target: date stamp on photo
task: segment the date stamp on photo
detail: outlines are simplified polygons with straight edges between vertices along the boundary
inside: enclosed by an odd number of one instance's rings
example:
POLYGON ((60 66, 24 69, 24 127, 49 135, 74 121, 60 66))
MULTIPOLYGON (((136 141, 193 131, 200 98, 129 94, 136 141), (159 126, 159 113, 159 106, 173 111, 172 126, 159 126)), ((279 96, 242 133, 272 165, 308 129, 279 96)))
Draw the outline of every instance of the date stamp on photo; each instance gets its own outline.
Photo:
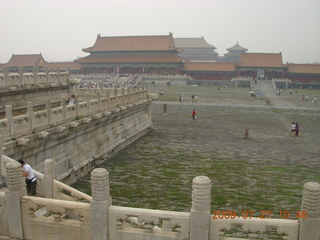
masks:
POLYGON ((239 212, 235 211, 212 211, 211 219, 240 219, 238 218, 246 219, 250 219, 254 217, 256 218, 265 219, 275 218, 286 219, 291 219, 295 218, 300 219, 305 219, 309 216, 308 215, 306 210, 293 212, 287 211, 286 210, 275 212, 267 210, 263 210, 259 211, 243 211, 239 212))

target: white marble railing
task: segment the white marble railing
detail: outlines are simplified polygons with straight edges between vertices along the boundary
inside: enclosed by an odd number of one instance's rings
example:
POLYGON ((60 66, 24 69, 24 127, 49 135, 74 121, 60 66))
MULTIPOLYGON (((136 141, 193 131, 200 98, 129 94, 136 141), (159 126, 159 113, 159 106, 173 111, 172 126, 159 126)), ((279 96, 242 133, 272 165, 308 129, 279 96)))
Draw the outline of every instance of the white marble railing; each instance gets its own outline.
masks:
POLYGON ((144 80, 188 80, 186 79, 192 80, 192 77, 188 75, 184 74, 185 75, 168 75, 152 74, 142 74, 141 77, 144 80))
POLYGON ((6 88, 11 91, 24 89, 31 89, 48 87, 65 86, 69 85, 78 84, 79 82, 76 78, 71 78, 67 72, 45 72, 23 73, 24 72, 16 73, 10 73, 6 72, 4 73, 0 73, 0 88, 6 88))
MULTIPOLYGON (((103 91, 106 95, 101 97, 100 92, 96 92, 93 100, 89 94, 80 94, 76 98, 76 103, 73 105, 66 105, 66 98, 61 99, 60 107, 55 108, 51 108, 51 104, 50 100, 46 101, 46 109, 41 111, 34 111, 33 108, 32 103, 27 102, 27 114, 17 116, 13 116, 12 111, 12 105, 6 105, 6 114, 5 118, 0 120, 0 134, 5 137, 17 138, 32 132, 32 131, 41 128, 42 130, 51 126, 70 121, 70 127, 73 127, 77 123, 73 121, 90 121, 91 115, 107 111, 111 111, 118 107, 144 100, 148 98, 148 94, 146 89, 140 88, 138 89, 134 88, 133 90, 129 89, 119 89, 121 90, 115 89, 103 91), (82 102, 79 102, 80 97, 86 99, 82 102)), ((45 138, 49 135, 45 132, 41 132, 36 135, 40 138, 45 138)), ((17 140, 17 144, 24 145, 29 142, 25 139, 19 139, 22 141, 17 140)), ((61 131, 58 128, 57 131, 61 131)))
POLYGON ((44 239, 48 240, 55 239, 90 239, 90 231, 91 221, 90 204, 77 202, 58 200, 54 199, 40 198, 28 196, 23 196, 21 199, 21 204, 22 220, 23 224, 22 228, 23 234, 23 239, 44 239))
POLYGON ((155 234, 162 239, 188 239, 189 235, 190 217, 190 213, 186 212, 181 212, 165 211, 145 209, 130 208, 126 207, 110 206, 108 212, 109 217, 108 220, 110 235, 115 239, 147 239, 151 234, 155 234))
POLYGON ((235 239, 239 238, 244 239, 273 239, 294 240, 298 240, 299 224, 298 220, 261 219, 257 218, 250 218, 244 219, 242 217, 234 219, 210 219, 210 240, 231 239, 235 239))
POLYGON ((320 184, 313 182, 304 184, 302 204, 301 210, 306 212, 308 217, 297 220, 248 218, 238 217, 232 219, 210 215, 211 180, 204 176, 195 177, 192 184, 192 206, 190 212, 177 212, 113 206, 110 194, 108 171, 101 168, 94 169, 91 174, 92 198, 81 194, 69 187, 65 186, 52 178, 52 160, 46 160, 46 169, 42 179, 47 188, 51 188, 55 191, 61 187, 66 191, 91 202, 81 202, 73 197, 66 199, 63 195, 53 194, 62 199, 42 198, 25 196, 22 190, 20 165, 12 161, 5 164, 8 189, 4 194, 0 192, 0 219, 1 223, 0 234, 17 239, 32 239, 36 240, 45 239, 49 240, 54 239, 113 240, 138 240, 142 239, 161 240, 215 240, 258 239, 307 240, 319 240, 320 232, 320 184))

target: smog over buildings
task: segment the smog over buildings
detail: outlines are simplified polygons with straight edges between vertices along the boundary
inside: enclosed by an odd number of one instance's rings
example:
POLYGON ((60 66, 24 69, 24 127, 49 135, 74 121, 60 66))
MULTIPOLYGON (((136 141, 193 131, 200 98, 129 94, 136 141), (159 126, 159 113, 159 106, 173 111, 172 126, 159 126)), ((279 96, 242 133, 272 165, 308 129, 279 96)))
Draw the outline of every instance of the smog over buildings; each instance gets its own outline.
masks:
POLYGON ((207 42, 216 48, 215 52, 222 56, 227 53, 226 49, 234 46, 237 42, 251 52, 276 53, 282 52, 283 63, 320 63, 320 2, 316 0, 221 0, 168 0, 156 1, 138 0, 134 1, 124 0, 94 0, 90 1, 78 0, 59 0, 55 1, 43 0, 0 0, 0 27, 1 33, 0 56, 0 63, 7 63, 13 54, 41 54, 47 62, 70 61, 86 56, 82 49, 93 45, 97 35, 108 36, 133 36, 166 35, 171 32, 174 38, 199 38, 204 37, 207 42))

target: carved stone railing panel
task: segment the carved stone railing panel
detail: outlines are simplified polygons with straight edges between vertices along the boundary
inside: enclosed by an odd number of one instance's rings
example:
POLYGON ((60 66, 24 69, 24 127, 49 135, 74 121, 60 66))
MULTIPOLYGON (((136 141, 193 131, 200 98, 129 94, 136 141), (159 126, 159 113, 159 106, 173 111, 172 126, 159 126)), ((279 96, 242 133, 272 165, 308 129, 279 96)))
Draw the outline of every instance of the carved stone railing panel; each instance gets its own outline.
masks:
POLYGON ((88 103, 86 102, 83 102, 79 103, 78 115, 81 116, 89 115, 88 114, 88 103))
POLYGON ((34 123, 33 127, 36 128, 34 127, 39 127, 47 125, 49 122, 48 118, 48 114, 46 110, 42 110, 44 111, 39 111, 34 113, 34 123))
POLYGON ((56 199, 71 201, 82 202, 90 202, 92 199, 92 197, 73 188, 56 180, 53 180, 53 198, 56 199))
POLYGON ((58 86, 59 84, 59 79, 58 72, 50 72, 48 75, 48 82, 51 87, 58 86))
POLYGON ((47 85, 47 74, 45 73, 37 73, 36 83, 39 87, 43 86, 43 87, 47 85))
POLYGON ((1 136, 6 137, 10 135, 8 123, 8 120, 7 119, 4 119, 0 120, 0 135, 3 135, 1 136))
POLYGON ((90 207, 88 203, 83 203, 68 201, 64 201, 52 199, 40 198, 24 196, 21 202, 22 206, 23 230, 25 239, 90 239, 89 235, 90 221, 90 207), (41 229, 46 229, 46 231, 35 231, 34 228, 41 229))
POLYGON ((60 122, 64 120, 63 113, 63 107, 56 107, 58 108, 54 108, 50 111, 52 111, 51 117, 52 119, 52 123, 56 123, 60 122))
POLYGON ((76 105, 69 105, 71 106, 66 106, 66 110, 65 117, 67 119, 75 118, 77 116, 76 113, 76 105))
POLYGON ((99 110, 98 102, 95 98, 95 100, 90 100, 89 106, 90 112, 91 113, 98 112, 99 110))
POLYGON ((156 233, 160 240, 160 235, 164 239, 187 239, 189 235, 190 213, 184 212, 179 212, 165 211, 145 209, 140 209, 123 207, 111 206, 108 211, 109 217, 109 230, 111 239, 116 239, 120 236, 124 239, 128 238, 133 231, 137 234, 141 235, 141 239, 143 239, 143 236, 152 233, 156 233))
POLYGON ((14 117, 13 119, 14 129, 14 133, 18 133, 23 132, 27 130, 30 130, 30 119, 29 115, 21 115, 23 116, 14 117))
POLYGON ((298 240, 298 235, 299 225, 298 220, 259 219, 257 218, 246 219, 240 218, 234 219, 211 219, 210 224, 210 240, 218 240, 226 238, 230 239, 234 238, 236 239, 240 238, 249 239, 273 239, 294 240, 298 240))
POLYGON ((9 73, 8 78, 8 83, 7 81, 8 87, 19 87, 21 86, 20 81, 20 75, 17 73, 9 73))
POLYGON ((35 85, 34 74, 32 73, 24 73, 22 79, 21 84, 23 85, 21 86, 30 87, 35 85))

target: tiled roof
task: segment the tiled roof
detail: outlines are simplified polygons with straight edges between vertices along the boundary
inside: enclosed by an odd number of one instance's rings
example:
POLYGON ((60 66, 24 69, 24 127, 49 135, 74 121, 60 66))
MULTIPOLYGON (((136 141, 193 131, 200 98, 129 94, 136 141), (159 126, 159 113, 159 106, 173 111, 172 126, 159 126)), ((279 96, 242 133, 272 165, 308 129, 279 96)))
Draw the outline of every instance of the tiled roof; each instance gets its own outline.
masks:
POLYGON ((45 61, 41 54, 33 54, 15 55, 13 54, 10 60, 9 61, 6 65, 7 67, 16 66, 33 66, 38 65, 43 66, 45 63, 45 61))
POLYGON ((94 45, 91 47, 82 50, 86 52, 113 51, 167 51, 178 50, 174 45, 172 34, 170 33, 169 35, 153 36, 124 36, 104 37, 98 36, 94 45))
POLYGON ((240 56, 240 62, 239 66, 246 67, 263 67, 280 68, 285 67, 282 62, 282 54, 280 53, 242 53, 240 56))
POLYGON ((159 55, 118 55, 116 56, 112 55, 108 55, 92 56, 92 55, 76 60, 76 62, 81 63, 178 63, 183 61, 183 59, 182 59, 177 56, 173 54, 163 54, 159 55))
POLYGON ((320 64, 288 64, 288 72, 291 73, 299 73, 320 74, 320 64))
POLYGON ((229 51, 240 51, 244 52, 248 50, 249 49, 244 48, 238 44, 238 41, 235 46, 234 44, 234 46, 227 49, 229 51))
POLYGON ((174 42, 176 47, 179 48, 211 48, 216 49, 215 47, 207 43, 205 39, 203 37, 201 38, 174 38, 174 42))
POLYGON ((67 68, 70 70, 81 70, 81 64, 74 62, 49 62, 45 64, 45 67, 48 67, 50 69, 55 69, 59 68, 61 70, 67 70, 67 68))
POLYGON ((235 63, 216 62, 187 62, 184 66, 184 70, 187 71, 236 71, 236 68, 235 63))

